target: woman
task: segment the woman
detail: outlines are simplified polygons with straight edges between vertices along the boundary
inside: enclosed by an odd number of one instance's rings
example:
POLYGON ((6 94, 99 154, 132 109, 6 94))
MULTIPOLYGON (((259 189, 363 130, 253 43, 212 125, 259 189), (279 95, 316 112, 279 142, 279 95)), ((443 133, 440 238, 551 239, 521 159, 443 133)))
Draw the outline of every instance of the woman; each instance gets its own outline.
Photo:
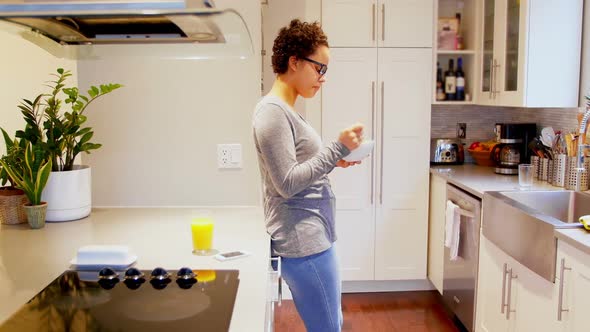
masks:
POLYGON ((359 162, 347 162, 341 159, 361 144, 363 126, 359 124, 343 130, 337 140, 324 147, 318 134, 294 108, 297 97, 312 98, 324 83, 329 57, 328 41, 318 23, 305 23, 294 19, 288 27, 282 28, 274 42, 272 61, 273 69, 277 76, 270 92, 257 104, 253 119, 253 130, 264 189, 264 206, 267 230, 271 237, 272 255, 282 256, 282 273, 291 291, 297 309, 308 331, 340 331, 342 323, 341 300, 341 283, 335 254, 332 245, 336 238, 334 219, 334 198, 327 175, 335 167, 349 167, 359 162))

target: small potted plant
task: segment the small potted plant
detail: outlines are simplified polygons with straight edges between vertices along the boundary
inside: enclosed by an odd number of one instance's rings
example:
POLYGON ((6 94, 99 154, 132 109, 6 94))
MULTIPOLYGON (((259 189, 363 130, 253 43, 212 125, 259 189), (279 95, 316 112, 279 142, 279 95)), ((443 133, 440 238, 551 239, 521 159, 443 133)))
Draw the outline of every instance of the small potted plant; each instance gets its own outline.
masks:
MULTIPOLYGON (((25 211, 23 205, 29 202, 21 189, 16 188, 14 180, 9 176, 7 170, 0 165, 0 183, 3 187, 0 187, 0 223, 5 224, 18 224, 27 222, 25 211)), ((12 140, 4 129, 0 128, 2 132, 6 146, 6 154, 1 157, 4 162, 12 167, 18 167, 24 164, 24 151, 17 140, 12 140)))
POLYGON ((75 165, 76 158, 81 152, 88 153, 92 150, 98 149, 102 145, 90 142, 93 132, 91 128, 83 126, 87 119, 85 112, 88 106, 95 100, 119 88, 121 84, 109 84, 89 87, 88 96, 81 94, 78 87, 66 87, 67 78, 71 76, 71 72, 58 68, 51 86, 52 90, 50 94, 42 95, 46 100, 24 101, 19 107, 23 113, 27 126, 24 131, 17 131, 16 136, 43 147, 52 166, 52 171, 42 197, 48 204, 47 221, 69 221, 83 218, 89 215, 91 210, 91 178, 90 167, 86 165, 75 165), (70 110, 61 110, 65 106, 69 106, 70 110), (64 95, 64 100, 60 99, 64 95))
POLYGON ((8 164, 4 159, 0 160, 3 169, 14 182, 16 187, 24 192, 29 201, 24 207, 28 222, 32 229, 38 229, 44 227, 47 208, 47 203, 41 201, 41 196, 50 174, 51 170, 51 160, 45 159, 45 152, 43 147, 27 142, 24 153, 24 163, 14 164, 8 164))

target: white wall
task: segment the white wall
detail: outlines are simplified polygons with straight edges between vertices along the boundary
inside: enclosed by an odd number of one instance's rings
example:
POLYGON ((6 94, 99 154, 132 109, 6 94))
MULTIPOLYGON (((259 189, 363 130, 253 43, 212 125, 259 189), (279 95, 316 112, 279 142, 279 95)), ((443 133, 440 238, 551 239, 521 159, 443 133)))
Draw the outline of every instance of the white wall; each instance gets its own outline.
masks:
MULTIPOLYGON (((280 29, 288 24, 293 19, 298 18, 303 21, 307 21, 312 22, 321 20, 321 1, 313 0, 294 1, 290 0, 269 0, 262 5, 262 10, 263 48, 267 54, 262 58, 263 66, 263 77, 264 87, 263 94, 267 94, 272 87, 275 77, 272 68, 272 49, 274 41, 280 29)), ((295 106, 300 113, 304 114, 309 123, 321 134, 321 90, 314 98, 309 99, 299 98, 295 106)), ((327 78, 329 81, 329 72, 327 78)))
POLYGON ((84 162, 92 166, 93 206, 192 206, 215 205, 259 205, 260 178, 251 129, 251 117, 256 103, 260 96, 260 5, 258 0, 238 1, 218 1, 218 7, 234 7, 244 16, 254 40, 254 55, 244 59, 233 57, 208 57, 192 45, 146 45, 102 46, 94 48, 96 59, 78 60, 80 86, 86 88, 92 84, 116 82, 126 86, 99 100, 89 111, 89 123, 95 130, 94 140, 104 145, 101 149, 83 157, 84 162), (238 170, 218 170, 217 165, 217 147, 218 143, 240 143, 243 147, 243 168, 238 170))
MULTIPOLYGON (((50 92, 50 88, 44 86, 45 83, 53 78, 50 74, 55 72, 57 68, 61 67, 72 71, 73 75, 68 81, 72 84, 76 84, 77 69, 75 61, 56 57, 55 55, 61 56, 67 54, 66 48, 44 38, 28 32, 12 24, 0 22, 0 45, 2 45, 1 59, 1 71, 2 88, 0 88, 0 127, 4 128, 10 135, 14 135, 15 130, 24 129, 25 123, 17 106, 23 98, 33 100, 38 94, 50 92), (34 43, 26 39, 34 41, 34 43)), ((4 140, 0 138, 0 155, 5 154, 4 140)))

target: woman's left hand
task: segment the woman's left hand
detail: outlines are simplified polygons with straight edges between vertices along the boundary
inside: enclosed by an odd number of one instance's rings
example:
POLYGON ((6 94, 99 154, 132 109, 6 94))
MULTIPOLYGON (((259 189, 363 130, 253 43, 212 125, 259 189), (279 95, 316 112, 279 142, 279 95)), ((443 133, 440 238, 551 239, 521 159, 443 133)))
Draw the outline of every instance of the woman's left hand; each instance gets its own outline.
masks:
POLYGON ((360 161, 349 162, 344 160, 340 160, 336 163, 336 167, 346 168, 350 166, 355 166, 353 165, 359 164, 362 162, 360 161))

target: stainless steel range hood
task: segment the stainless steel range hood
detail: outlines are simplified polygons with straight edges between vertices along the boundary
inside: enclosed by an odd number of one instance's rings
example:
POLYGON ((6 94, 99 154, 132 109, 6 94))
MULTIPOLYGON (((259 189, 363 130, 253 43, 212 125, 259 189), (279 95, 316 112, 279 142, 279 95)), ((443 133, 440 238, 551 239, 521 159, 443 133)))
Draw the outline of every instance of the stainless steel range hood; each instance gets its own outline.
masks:
POLYGON ((144 0, 140 1, 126 0, 121 1, 111 0, 93 0, 89 1, 69 0, 9 0, 0 2, 0 19, 28 27, 62 44, 118 44, 141 43, 227 43, 229 39, 240 39, 241 44, 246 40, 251 45, 251 38, 243 18, 234 10, 228 9, 222 10, 216 9, 212 0, 189 0, 185 1, 171 0, 144 0))

